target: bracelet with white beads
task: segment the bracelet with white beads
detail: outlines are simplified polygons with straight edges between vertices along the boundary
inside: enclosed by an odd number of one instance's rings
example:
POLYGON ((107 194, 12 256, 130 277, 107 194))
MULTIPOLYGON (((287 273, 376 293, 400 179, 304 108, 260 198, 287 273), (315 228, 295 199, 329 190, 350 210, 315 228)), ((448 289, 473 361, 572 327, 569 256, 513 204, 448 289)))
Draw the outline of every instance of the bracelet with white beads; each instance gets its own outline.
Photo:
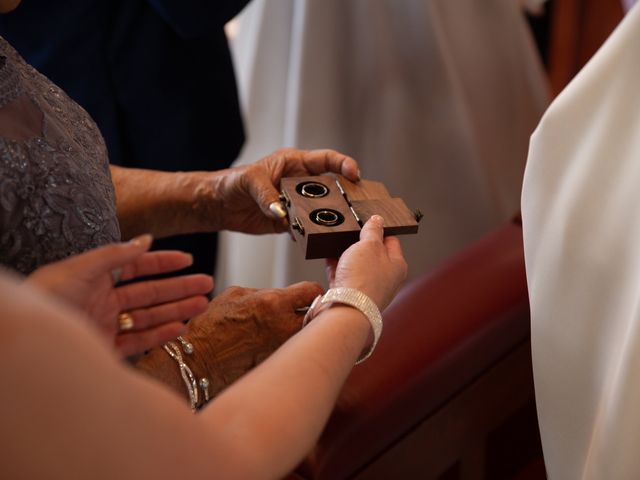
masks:
POLYGON ((356 365, 367 359, 373 352, 381 335, 383 325, 381 313, 375 303, 364 293, 354 288, 338 287, 329 289, 324 295, 320 295, 314 300, 306 314, 303 323, 303 327, 323 310, 335 304, 341 304, 353 307, 363 313, 368 320, 371 326, 373 334, 373 340, 369 348, 357 361, 356 365))

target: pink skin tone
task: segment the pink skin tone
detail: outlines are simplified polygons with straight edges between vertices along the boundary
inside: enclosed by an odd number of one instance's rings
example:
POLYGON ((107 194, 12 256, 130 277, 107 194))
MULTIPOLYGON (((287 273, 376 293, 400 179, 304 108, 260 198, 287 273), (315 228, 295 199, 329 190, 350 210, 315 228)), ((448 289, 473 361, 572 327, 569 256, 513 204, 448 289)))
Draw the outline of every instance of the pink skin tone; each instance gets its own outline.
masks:
POLYGON ((15 9, 21 2, 21 0, 0 0, 0 13, 7 13, 15 9))

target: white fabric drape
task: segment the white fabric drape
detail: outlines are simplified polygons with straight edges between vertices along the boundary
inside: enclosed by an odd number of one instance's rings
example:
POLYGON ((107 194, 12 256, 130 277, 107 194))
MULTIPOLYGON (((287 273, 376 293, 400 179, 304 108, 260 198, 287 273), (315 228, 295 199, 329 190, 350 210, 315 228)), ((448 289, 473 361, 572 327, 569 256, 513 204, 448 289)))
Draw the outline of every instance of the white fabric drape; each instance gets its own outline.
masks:
POLYGON ((522 204, 526 262, 532 314, 532 342, 537 403, 546 464, 550 479, 619 480, 640 478, 640 207, 640 95, 640 8, 634 7, 603 47, 552 104, 533 136, 525 179, 522 204))
MULTIPOLYGON (((402 197, 411 208, 420 208, 424 214, 419 235, 402 238, 412 275, 417 275, 509 218, 518 211, 521 182, 529 137, 546 104, 546 89, 541 68, 517 0, 255 0, 240 19, 233 46, 247 122, 249 140, 239 162, 253 161, 279 147, 332 148, 348 153, 361 162, 363 177, 384 182, 393 195, 402 197)), ((322 279, 323 261, 304 261, 295 244, 285 235, 275 238, 224 234, 217 276, 218 287, 235 284, 263 287, 280 286, 302 279, 322 279)))

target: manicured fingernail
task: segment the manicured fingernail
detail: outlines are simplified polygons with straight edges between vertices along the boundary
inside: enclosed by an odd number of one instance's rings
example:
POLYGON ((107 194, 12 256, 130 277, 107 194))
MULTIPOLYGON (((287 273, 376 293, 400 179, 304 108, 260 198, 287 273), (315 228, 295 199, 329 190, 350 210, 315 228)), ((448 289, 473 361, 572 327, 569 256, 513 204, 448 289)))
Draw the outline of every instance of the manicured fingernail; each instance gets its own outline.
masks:
POLYGON ((144 234, 139 236, 138 236, 130 240, 130 243, 134 244, 136 246, 149 246, 152 242, 154 237, 150 234, 144 234))
POLYGON ((285 209, 280 202, 274 202, 269 205, 269 209, 273 215, 277 218, 285 218, 287 214, 285 209))

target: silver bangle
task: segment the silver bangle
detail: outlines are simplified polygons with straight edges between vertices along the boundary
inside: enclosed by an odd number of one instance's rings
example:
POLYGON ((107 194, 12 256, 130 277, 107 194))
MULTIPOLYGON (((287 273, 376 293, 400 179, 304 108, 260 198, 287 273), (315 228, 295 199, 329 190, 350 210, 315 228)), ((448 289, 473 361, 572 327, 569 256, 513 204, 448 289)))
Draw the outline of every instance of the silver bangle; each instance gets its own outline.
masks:
POLYGON ((324 295, 320 295, 314 300, 306 314, 303 323, 303 327, 323 310, 329 307, 333 304, 344 304, 355 308, 365 315, 371 326, 373 334, 373 341, 367 351, 357 360, 356 365, 361 363, 371 356, 377 344, 382 332, 383 323, 381 314, 375 303, 364 293, 354 288, 339 287, 329 289, 324 295))
MULTIPOLYGON (((162 348, 174 359, 178 365, 181 376, 187 390, 191 410, 195 412, 210 400, 209 391, 210 382, 207 378, 203 377, 198 381, 189 366, 185 362, 180 347, 174 342, 167 342, 162 348), (204 401, 200 404, 199 402, 200 398, 198 387, 202 388, 204 401)), ((180 343, 185 354, 190 356, 194 351, 193 345, 180 336, 177 339, 180 343)))
POLYGON ((185 354, 190 355, 194 352, 194 349, 193 344, 185 340, 182 336, 178 336, 177 339, 180 343, 185 354))
POLYGON ((182 357, 180 349, 176 343, 172 342, 167 342, 163 347, 166 352, 178 363, 179 370, 185 384, 188 394, 191 410, 196 412, 199 398, 196 380, 191 369, 187 366, 182 357))

